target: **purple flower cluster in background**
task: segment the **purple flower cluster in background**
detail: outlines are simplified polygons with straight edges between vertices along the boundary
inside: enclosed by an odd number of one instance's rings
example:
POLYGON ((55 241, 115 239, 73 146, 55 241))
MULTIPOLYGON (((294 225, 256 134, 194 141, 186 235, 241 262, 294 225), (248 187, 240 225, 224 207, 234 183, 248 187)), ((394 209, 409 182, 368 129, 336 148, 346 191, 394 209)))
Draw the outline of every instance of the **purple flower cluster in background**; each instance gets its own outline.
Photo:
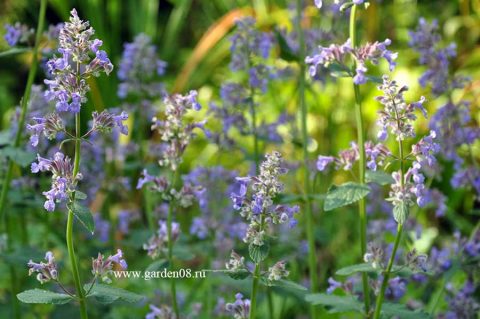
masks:
POLYGON ((453 90, 463 88, 468 80, 465 76, 454 74, 450 71, 451 59, 456 56, 456 44, 452 43, 446 46, 442 46, 442 37, 439 32, 439 26, 437 21, 428 23, 424 18, 420 18, 417 29, 410 32, 410 46, 419 53, 419 63, 427 68, 419 80, 422 86, 429 86, 434 96, 446 95, 449 100, 433 114, 430 123, 431 129, 435 131, 442 146, 442 156, 453 163, 455 172, 450 182, 453 187, 472 187, 480 195, 480 171, 474 159, 470 160, 469 155, 465 156, 462 146, 466 146, 471 154, 471 147, 480 137, 480 127, 472 115, 473 109, 473 104, 465 100, 455 101, 452 95, 453 90))
POLYGON ((27 26, 22 24, 18 22, 17 21, 14 25, 8 24, 5 25, 6 33, 4 37, 5 41, 7 42, 9 46, 15 46, 19 44, 23 44, 27 43, 30 37, 34 35, 34 31, 33 29, 29 29, 27 26))
POLYGON ((160 166, 168 166, 173 170, 177 170, 179 165, 182 161, 183 153, 193 137, 195 136, 194 129, 199 128, 204 130, 208 134, 204 127, 205 121, 194 123, 186 123, 185 116, 189 110, 199 111, 201 107, 197 100, 197 91, 191 91, 185 96, 178 94, 164 97, 165 113, 165 119, 153 118, 152 130, 157 131, 161 137, 163 151, 162 157, 159 161, 160 166))
POLYGON ((163 83, 159 82, 157 78, 164 75, 166 70, 167 64, 166 62, 157 58, 157 47, 153 45, 150 37, 144 34, 140 34, 135 37, 133 42, 124 44, 124 50, 122 54, 122 58, 119 65, 118 76, 121 82, 118 88, 118 96, 123 99, 130 95, 141 96, 151 98, 161 97, 166 94, 163 83))

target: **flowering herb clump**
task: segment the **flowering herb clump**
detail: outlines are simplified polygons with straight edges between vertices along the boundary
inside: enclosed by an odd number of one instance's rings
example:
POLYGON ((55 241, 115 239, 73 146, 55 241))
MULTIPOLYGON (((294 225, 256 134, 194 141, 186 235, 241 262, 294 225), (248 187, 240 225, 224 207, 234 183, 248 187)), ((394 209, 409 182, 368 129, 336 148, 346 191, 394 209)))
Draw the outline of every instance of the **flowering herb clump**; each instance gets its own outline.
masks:
POLYGON ((447 6, 436 6, 428 1, 403 1, 401 6, 390 1, 340 0, 253 1, 251 6, 239 7, 240 1, 136 1, 121 7, 114 2, 84 1, 78 11, 58 1, 29 1, 8 1, 2 8, 0 111, 0 260, 0 318, 127 318, 170 319, 216 318, 253 319, 269 318, 476 319, 480 310, 479 292, 480 226, 478 219, 480 192, 480 149, 478 55, 480 41, 478 8, 467 1, 450 1, 447 6))

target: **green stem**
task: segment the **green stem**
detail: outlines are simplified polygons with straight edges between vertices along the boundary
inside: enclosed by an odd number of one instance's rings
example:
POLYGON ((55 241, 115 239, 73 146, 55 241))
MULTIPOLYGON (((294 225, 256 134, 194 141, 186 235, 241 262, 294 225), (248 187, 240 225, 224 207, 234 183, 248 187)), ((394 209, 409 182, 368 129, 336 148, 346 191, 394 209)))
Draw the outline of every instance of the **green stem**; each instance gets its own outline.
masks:
MULTIPOLYGON (((403 223, 399 223, 397 227, 397 233, 395 239, 394 246, 384 275, 380 291, 377 297, 374 316, 373 319, 379 319, 380 317, 382 304, 383 304, 385 292, 388 285, 388 282, 390 275, 395 259, 396 254, 400 241, 402 233, 403 227, 403 223)), ((404 156, 403 143, 400 139, 399 144, 399 149, 400 171, 400 180, 401 188, 404 189, 404 176, 405 172, 404 161, 404 156)), ((397 114, 397 122, 399 120, 397 114)))
POLYGON ((273 299, 273 295, 271 290, 268 286, 267 288, 267 296, 268 306, 269 314, 269 318, 272 319, 274 318, 274 312, 273 299))
POLYGON ((259 146, 257 134, 257 124, 256 126, 257 119, 254 100, 254 94, 255 94, 254 90, 251 86, 250 89, 250 110, 252 118, 252 132, 254 148, 254 158, 256 174, 258 175, 259 171, 259 146))
MULTIPOLYGON (((71 206, 68 210, 68 214, 66 234, 66 238, 68 253, 72 269, 76 291, 78 296, 78 299, 80 306, 81 319, 88 319, 85 296, 83 289, 81 285, 81 281, 74 248, 73 232, 73 228, 74 214, 71 206)), ((73 174, 72 178, 75 179, 79 171, 80 160, 81 146, 81 140, 79 139, 81 130, 80 125, 80 111, 75 116, 75 129, 76 135, 74 161, 73 174)), ((70 204, 74 206, 75 200, 75 192, 73 192, 70 204)))
POLYGON ((256 318, 256 309, 257 297, 258 287, 260 275, 260 263, 256 263, 253 275, 252 291, 251 298, 250 310, 249 319, 253 319, 256 318))
POLYGON ((380 317, 382 304, 383 304, 385 292, 388 285, 389 278, 396 254, 400 241, 403 228, 403 224, 398 224, 397 229, 397 234, 395 240, 394 246, 391 257, 390 257, 386 271, 385 271, 380 292, 377 297, 375 311, 373 319, 379 319, 380 317))
MULTIPOLYGON (((365 151, 365 132, 363 122, 362 107, 361 103, 360 90, 358 85, 354 84, 355 104, 355 110, 357 126, 357 142, 359 150, 359 184, 364 185, 365 183, 365 172, 366 168, 365 151)), ((365 198, 361 198, 359 202, 360 233, 360 249, 362 257, 366 252, 367 243, 366 240, 367 226, 366 205, 365 198)), ((369 317, 370 307, 370 298, 368 278, 367 273, 362 273, 362 281, 364 301, 365 311, 367 318, 369 317)), ((351 10, 349 31, 352 48, 355 48, 356 40, 356 27, 355 18, 357 5, 354 5, 351 10)))
MULTIPOLYGON (((301 22, 303 6, 303 0, 297 0, 297 21, 296 25, 299 42, 299 68, 300 66, 298 82, 298 102, 300 106, 301 114, 301 126, 303 145, 303 168, 305 212, 305 223, 308 245, 308 264, 310 279, 310 286, 312 293, 317 290, 318 277, 317 273, 315 244, 314 231, 314 223, 311 202, 309 195, 311 192, 311 185, 309 165, 308 142, 308 131, 307 120, 308 110, 305 101, 305 65, 304 61, 305 57, 305 46, 304 33, 301 26, 301 22)), ((315 319, 316 317, 316 312, 315 308, 312 304, 310 307, 310 318, 315 319)))
MULTIPOLYGON (((174 269, 173 260, 173 248, 172 231, 172 227, 173 213, 174 205, 173 201, 170 201, 167 219, 167 225, 168 247, 168 258, 170 271, 174 269)), ((170 282, 170 286, 172 302, 172 305, 176 318, 180 318, 178 306, 177 302, 176 287, 176 283, 173 277, 170 282)), ((171 186, 172 188, 174 184, 177 176, 177 169, 172 176, 171 186)))
MULTIPOLYGON (((255 89, 248 83, 249 87, 250 95, 249 103, 252 120, 251 127, 252 125, 252 133, 254 150, 254 154, 255 170, 257 176, 259 173, 259 146, 257 134, 257 116, 256 114, 254 97, 255 95, 255 89)), ((260 276, 260 263, 256 263, 253 275, 252 286, 250 311, 249 318, 251 319, 255 318, 256 314, 258 288, 260 276)), ((251 68, 249 60, 248 66, 248 70, 251 68)), ((263 224, 263 220, 262 218, 261 224, 263 224)), ((249 52, 247 56, 250 56, 249 52)))
MULTIPOLYGON (((31 88, 33 84, 38 66, 38 54, 40 42, 44 26, 47 0, 41 0, 34 47, 32 53, 32 63, 29 71, 26 85, 22 100, 21 101, 21 111, 18 126, 13 145, 15 148, 19 147, 22 138, 22 134, 25 123, 26 115, 31 92, 31 88)), ((5 209, 7 200, 8 193, 13 176, 14 162, 9 158, 7 158, 7 169, 0 195, 0 223, 4 223, 7 236, 7 250, 11 251, 11 234, 10 229, 7 225, 8 221, 8 217, 5 209)), ((18 290, 18 286, 15 267, 10 266, 12 305, 12 311, 13 317, 19 319, 21 316, 19 302, 16 296, 18 290)))

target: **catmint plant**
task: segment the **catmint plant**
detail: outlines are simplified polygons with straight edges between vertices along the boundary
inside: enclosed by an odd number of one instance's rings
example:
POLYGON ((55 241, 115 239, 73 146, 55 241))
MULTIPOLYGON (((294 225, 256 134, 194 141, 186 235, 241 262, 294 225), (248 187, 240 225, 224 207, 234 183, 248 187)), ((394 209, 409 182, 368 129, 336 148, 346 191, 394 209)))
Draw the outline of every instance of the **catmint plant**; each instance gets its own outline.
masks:
MULTIPOLYGON (((198 111, 202 108, 197 99, 198 92, 191 91, 186 95, 176 94, 164 97, 164 103, 165 109, 161 118, 153 117, 152 122, 152 130, 160 135, 161 143, 161 150, 158 162, 161 167, 165 167, 172 172, 170 178, 150 175, 145 168, 137 184, 137 190, 147 185, 151 191, 159 194, 163 202, 168 205, 168 211, 167 220, 160 220, 158 232, 148 240, 144 248, 153 259, 163 255, 168 259, 170 269, 173 269, 173 242, 178 238, 180 229, 179 224, 173 221, 174 210, 181 207, 185 208, 191 206, 196 201, 198 193, 202 191, 200 186, 184 183, 180 188, 176 188, 180 164, 182 163, 185 150, 196 135, 194 130, 198 128, 204 130, 205 121, 199 122, 188 122, 186 116, 189 111, 198 111)), ((171 290, 172 306, 174 314, 178 319, 180 311, 177 302, 176 284, 174 278, 171 282, 171 290)))
MULTIPOLYGON (((210 137, 215 143, 225 146, 232 146, 235 142, 229 137, 229 132, 232 127, 237 128, 241 134, 252 136, 254 153, 253 155, 256 169, 258 171, 260 151, 259 144, 259 136, 262 129, 259 122, 258 113, 258 103, 256 99, 259 94, 266 93, 268 81, 276 76, 274 68, 266 63, 274 45, 273 34, 257 30, 255 26, 256 20, 250 17, 245 18, 236 20, 236 31, 230 39, 231 44, 230 49, 231 54, 230 67, 231 71, 242 74, 242 81, 238 82, 230 81, 223 84, 220 91, 222 106, 215 103, 210 104, 209 113, 223 120, 221 133, 212 133, 210 137), (244 115, 249 112, 249 118, 244 115)), ((269 133, 265 137, 270 138, 269 133)))
MULTIPOLYGON (((85 199, 86 195, 78 190, 83 177, 80 171, 81 151, 82 141, 97 132, 102 133, 109 133, 114 127, 118 127, 122 134, 128 134, 128 129, 123 123, 129 116, 124 112, 116 116, 107 111, 92 113, 93 120, 90 130, 82 135, 80 124, 80 112, 82 105, 87 102, 87 93, 90 89, 87 80, 91 77, 96 77, 103 73, 109 74, 113 67, 105 51, 100 50, 103 41, 93 38, 94 31, 87 22, 81 20, 74 8, 69 21, 64 24, 59 33, 58 52, 61 56, 55 56, 47 62, 49 78, 45 80, 48 90, 44 93, 47 99, 55 102, 55 112, 32 119, 32 123, 26 126, 31 135, 30 141, 32 146, 37 147, 42 138, 53 139, 60 133, 67 138, 60 142, 59 148, 69 142, 74 142, 75 146, 72 158, 60 151, 56 152, 52 159, 37 156, 37 161, 31 164, 31 172, 36 173, 47 172, 52 175, 51 189, 42 193, 46 199, 44 207, 48 212, 53 212, 60 203, 68 212, 68 217, 66 229, 66 238, 69 257, 76 289, 76 295, 68 293, 67 302, 74 299, 80 303, 80 313, 82 318, 87 318, 86 298, 94 287, 95 280, 98 276, 105 282, 114 263, 119 264, 125 270, 126 264, 120 249, 116 254, 104 260, 101 253, 93 263, 93 270, 94 278, 89 289, 85 291, 82 286, 74 248, 73 225, 75 216, 90 232, 94 233, 93 217, 88 209, 80 204, 80 200, 85 199), (74 115, 74 133, 70 132, 70 121, 74 115)), ((53 267, 53 256, 47 253, 48 264, 41 264, 29 263, 29 268, 43 273, 53 267)), ((26 296, 31 293, 27 291, 18 295, 20 300, 28 302, 26 296)), ((38 277, 41 282, 45 282, 44 278, 57 279, 51 276, 38 277)))
MULTIPOLYGON (((391 40, 387 39, 381 42, 368 43, 362 46, 357 46, 356 33, 356 15, 357 7, 365 2, 363 1, 355 1, 344 4, 340 7, 340 12, 350 8, 349 38, 342 44, 332 44, 327 47, 320 46, 315 54, 305 58, 305 62, 310 65, 309 72, 312 77, 315 77, 317 71, 320 67, 325 68, 334 68, 339 69, 347 76, 352 77, 355 100, 355 113, 357 125, 358 167, 358 184, 354 186, 350 184, 347 188, 354 187, 358 189, 358 196, 354 201, 359 201, 360 237, 360 248, 362 255, 365 254, 367 245, 366 240, 367 227, 366 204, 364 197, 368 192, 366 186, 365 175, 367 167, 365 143, 365 134, 364 123, 359 85, 362 85, 373 78, 367 74, 367 62, 374 64, 378 64, 380 59, 388 61, 390 72, 395 68, 397 55, 398 54, 386 49, 391 44, 391 40), (349 62, 353 60, 353 65, 349 62)), ((362 274, 365 312, 368 314, 370 310, 369 290, 367 274, 362 274)), ((322 170, 329 162, 333 162, 333 158, 326 157, 318 159, 317 166, 322 170)), ((348 162, 356 161, 351 156, 357 156, 354 151, 341 154, 345 156, 347 170, 349 166, 348 162)), ((317 8, 322 8, 322 1, 316 1, 317 8)), ((369 165, 375 165, 370 161, 369 165)), ((329 209, 334 208, 326 206, 329 209)))
MULTIPOLYGON (((227 270, 235 275, 239 273, 252 275, 253 281, 250 300, 248 304, 250 308, 249 318, 256 318, 256 311, 257 297, 259 281, 263 278, 267 283, 272 284, 289 274, 285 267, 285 262, 280 261, 269 268, 267 272, 262 272, 262 264, 268 256, 271 232, 274 225, 288 223, 292 228, 297 224, 294 216, 299 210, 298 206, 292 206, 274 204, 274 200, 277 195, 283 192, 285 186, 279 180, 280 176, 286 174, 287 170, 283 166, 283 160, 280 153, 273 152, 266 155, 265 161, 261 163, 258 176, 238 177, 237 181, 241 184, 238 192, 231 195, 233 206, 249 224, 243 240, 248 246, 250 258, 255 264, 253 272, 243 263, 245 258, 232 251, 231 259, 226 265, 227 270)), ((226 305, 228 310, 235 313, 235 307, 226 305)))
MULTIPOLYGON (((383 279, 380 288, 376 294, 377 298, 375 307, 374 318, 380 318, 382 306, 390 276, 393 268, 403 229, 406 220, 412 207, 416 205, 422 207, 427 203, 425 180, 422 170, 433 165, 436 161, 435 155, 439 150, 439 145, 435 142, 436 132, 432 131, 412 146, 412 150, 409 154, 405 154, 404 145, 406 139, 415 137, 413 123, 417 118, 414 111, 418 110, 426 117, 426 111, 423 105, 426 99, 422 97, 418 102, 406 103, 403 94, 409 89, 405 86, 399 86, 396 81, 392 80, 387 76, 383 76, 383 84, 378 87, 384 94, 376 99, 383 105, 384 109, 379 111, 378 125, 380 126, 379 139, 384 141, 390 133, 398 143, 398 154, 396 158, 400 163, 400 169, 392 173, 393 182, 390 189, 388 201, 392 202, 394 218, 398 225, 394 245, 387 265, 383 272, 383 279), (412 165, 407 166, 410 160, 412 165)), ((407 255, 407 265, 411 267, 413 265, 422 270, 426 269, 424 265, 427 257, 413 252, 407 255)), ((373 258, 366 254, 364 258, 368 262, 373 258)))

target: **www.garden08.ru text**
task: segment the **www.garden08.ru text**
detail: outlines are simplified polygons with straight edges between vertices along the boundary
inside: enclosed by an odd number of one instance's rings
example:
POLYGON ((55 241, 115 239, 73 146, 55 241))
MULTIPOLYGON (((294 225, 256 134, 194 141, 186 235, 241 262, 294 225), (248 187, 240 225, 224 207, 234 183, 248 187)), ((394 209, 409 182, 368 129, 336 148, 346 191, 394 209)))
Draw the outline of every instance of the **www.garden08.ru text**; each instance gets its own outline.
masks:
POLYGON ((122 278, 131 279, 142 279, 146 280, 157 279, 194 279, 201 279, 206 278, 207 271, 201 270, 194 271, 191 269, 186 269, 172 270, 165 269, 158 271, 113 271, 114 278, 118 279, 122 278))

